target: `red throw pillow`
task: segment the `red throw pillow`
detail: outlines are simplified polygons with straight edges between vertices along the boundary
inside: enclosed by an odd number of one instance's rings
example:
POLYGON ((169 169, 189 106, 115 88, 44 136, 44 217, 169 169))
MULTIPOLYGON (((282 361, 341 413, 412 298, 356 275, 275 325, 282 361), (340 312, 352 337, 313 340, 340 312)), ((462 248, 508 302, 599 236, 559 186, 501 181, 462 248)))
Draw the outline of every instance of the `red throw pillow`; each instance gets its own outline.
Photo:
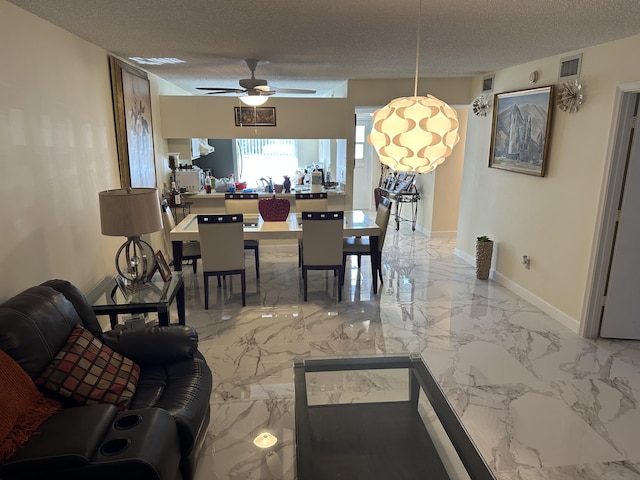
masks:
POLYGON ((36 380, 36 384, 82 405, 105 403, 113 404, 117 406, 119 410, 125 410, 129 405, 134 395, 140 374, 140 368, 138 364, 114 351, 94 337, 90 332, 78 325, 74 329, 64 345, 44 371, 36 380))

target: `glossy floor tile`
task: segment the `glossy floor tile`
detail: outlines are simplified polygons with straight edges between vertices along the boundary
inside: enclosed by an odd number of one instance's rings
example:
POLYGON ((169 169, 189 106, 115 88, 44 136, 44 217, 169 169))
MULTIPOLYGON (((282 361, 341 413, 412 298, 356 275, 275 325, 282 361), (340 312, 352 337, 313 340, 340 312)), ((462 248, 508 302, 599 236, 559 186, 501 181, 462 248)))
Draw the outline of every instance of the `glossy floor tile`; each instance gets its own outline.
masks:
MULTIPOLYGON (((401 353, 420 353, 498 480, 640 479, 640 342, 583 339, 495 282, 476 280, 474 268, 453 254, 456 238, 448 236, 430 238, 402 226, 401 231, 389 229, 383 257, 384 282, 377 295, 373 295, 369 258, 363 258, 361 270, 348 263, 342 302, 338 302, 334 275, 316 271, 310 277, 308 302, 302 302, 302 286, 295 245, 261 248, 261 279, 256 282, 252 256, 247 254, 247 307, 241 307, 239 281, 227 278, 220 290, 211 282, 210 310, 204 311, 203 278, 185 267, 188 323, 198 328, 200 347, 214 373, 214 387, 211 399, 212 417, 196 480, 246 480, 295 479, 293 359, 299 357, 371 355, 401 353), (254 438, 267 431, 279 439, 273 447, 261 450, 252 443, 254 438)), ((378 375, 352 376, 339 375, 313 383, 309 396, 322 401, 342 401, 372 397, 384 399, 398 388, 395 381, 382 380, 378 375), (354 392, 344 396, 342 381, 354 386, 354 392)))

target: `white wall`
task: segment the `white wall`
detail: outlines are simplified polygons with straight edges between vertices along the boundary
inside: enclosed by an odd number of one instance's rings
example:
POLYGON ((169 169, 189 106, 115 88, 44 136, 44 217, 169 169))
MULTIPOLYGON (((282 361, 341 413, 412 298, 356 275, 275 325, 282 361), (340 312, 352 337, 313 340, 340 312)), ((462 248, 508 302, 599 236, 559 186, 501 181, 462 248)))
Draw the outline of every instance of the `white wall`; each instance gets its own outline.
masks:
MULTIPOLYGON (((586 100, 581 110, 574 114, 563 113, 554 106, 547 174, 542 178, 488 168, 492 118, 469 115, 468 131, 458 229, 457 247, 464 254, 474 256, 475 236, 488 235, 495 240, 494 266, 497 270, 496 279, 524 295, 552 315, 576 329, 584 314, 582 307, 589 279, 588 272, 603 181, 606 151, 609 142, 616 85, 640 79, 640 63, 623 59, 635 59, 640 45, 640 35, 583 50, 582 78, 586 100), (531 269, 527 271, 521 263, 523 254, 531 256, 531 269)), ((529 73, 536 70, 541 73, 538 86, 556 84, 560 59, 573 52, 562 54, 495 72, 494 93, 530 88, 529 73)), ((474 97, 480 95, 481 81, 480 76, 474 80, 474 97)))
MULTIPOLYGON (((466 131, 468 119, 468 109, 457 107, 456 111, 458 116, 460 141, 454 148, 453 152, 443 163, 430 173, 417 175, 416 180, 416 187, 421 194, 418 206, 418 229, 429 235, 438 232, 455 232, 457 228, 459 207, 466 143, 466 131)), ((409 218, 411 205, 407 204, 403 208, 403 218, 409 218)))
POLYGON ((89 288, 112 264, 117 244, 100 234, 98 207, 98 191, 119 186, 108 62, 106 52, 4 1, 0 1, 0 62, 3 66, 0 78, 0 158, 4 180, 0 192, 0 222, 2 233, 0 301, 24 289, 51 278, 65 278, 75 283, 81 288, 89 288))
MULTIPOLYGON (((117 248, 125 239, 101 235, 98 208, 98 191, 120 187, 117 158, 108 59, 105 51, 74 36, 5 1, 0 0, 0 154, 3 181, 0 190, 0 219, 2 246, 0 253, 0 302, 24 289, 52 278, 68 279, 85 292, 103 275, 115 273, 114 258, 117 248)), ((156 155, 166 154, 166 147, 156 131, 156 155)), ((159 89, 157 82, 151 78, 152 95, 159 89)), ((158 109, 157 98, 153 98, 152 110, 158 109)), ((154 114, 154 129, 160 128, 154 114)))

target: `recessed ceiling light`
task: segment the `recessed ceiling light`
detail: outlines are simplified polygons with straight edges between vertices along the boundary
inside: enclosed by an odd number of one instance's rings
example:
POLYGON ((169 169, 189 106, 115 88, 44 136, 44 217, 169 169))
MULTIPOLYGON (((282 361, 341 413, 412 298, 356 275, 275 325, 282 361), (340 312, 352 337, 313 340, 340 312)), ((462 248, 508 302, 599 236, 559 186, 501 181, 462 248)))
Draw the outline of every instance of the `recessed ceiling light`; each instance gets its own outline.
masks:
POLYGON ((129 57, 129 59, 141 65, 158 65, 171 64, 186 63, 182 60, 177 58, 171 58, 153 57, 149 58, 137 57, 129 57))

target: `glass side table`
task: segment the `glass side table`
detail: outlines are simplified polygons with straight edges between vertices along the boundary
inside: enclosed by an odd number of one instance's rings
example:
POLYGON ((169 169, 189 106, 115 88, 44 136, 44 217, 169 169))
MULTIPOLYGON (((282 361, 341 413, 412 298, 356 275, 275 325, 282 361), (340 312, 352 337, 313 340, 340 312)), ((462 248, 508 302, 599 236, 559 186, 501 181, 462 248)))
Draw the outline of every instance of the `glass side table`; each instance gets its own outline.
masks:
POLYGON ((182 272, 172 272, 171 278, 168 282, 160 281, 150 281, 148 287, 137 291, 130 291, 119 286, 116 281, 116 276, 106 276, 99 282, 85 295, 93 310, 96 315, 109 315, 112 329, 118 324, 118 314, 131 314, 153 312, 158 313, 158 321, 160 326, 168 326, 170 322, 170 308, 175 298, 178 314, 179 325, 185 325, 185 307, 184 284, 182 272))

